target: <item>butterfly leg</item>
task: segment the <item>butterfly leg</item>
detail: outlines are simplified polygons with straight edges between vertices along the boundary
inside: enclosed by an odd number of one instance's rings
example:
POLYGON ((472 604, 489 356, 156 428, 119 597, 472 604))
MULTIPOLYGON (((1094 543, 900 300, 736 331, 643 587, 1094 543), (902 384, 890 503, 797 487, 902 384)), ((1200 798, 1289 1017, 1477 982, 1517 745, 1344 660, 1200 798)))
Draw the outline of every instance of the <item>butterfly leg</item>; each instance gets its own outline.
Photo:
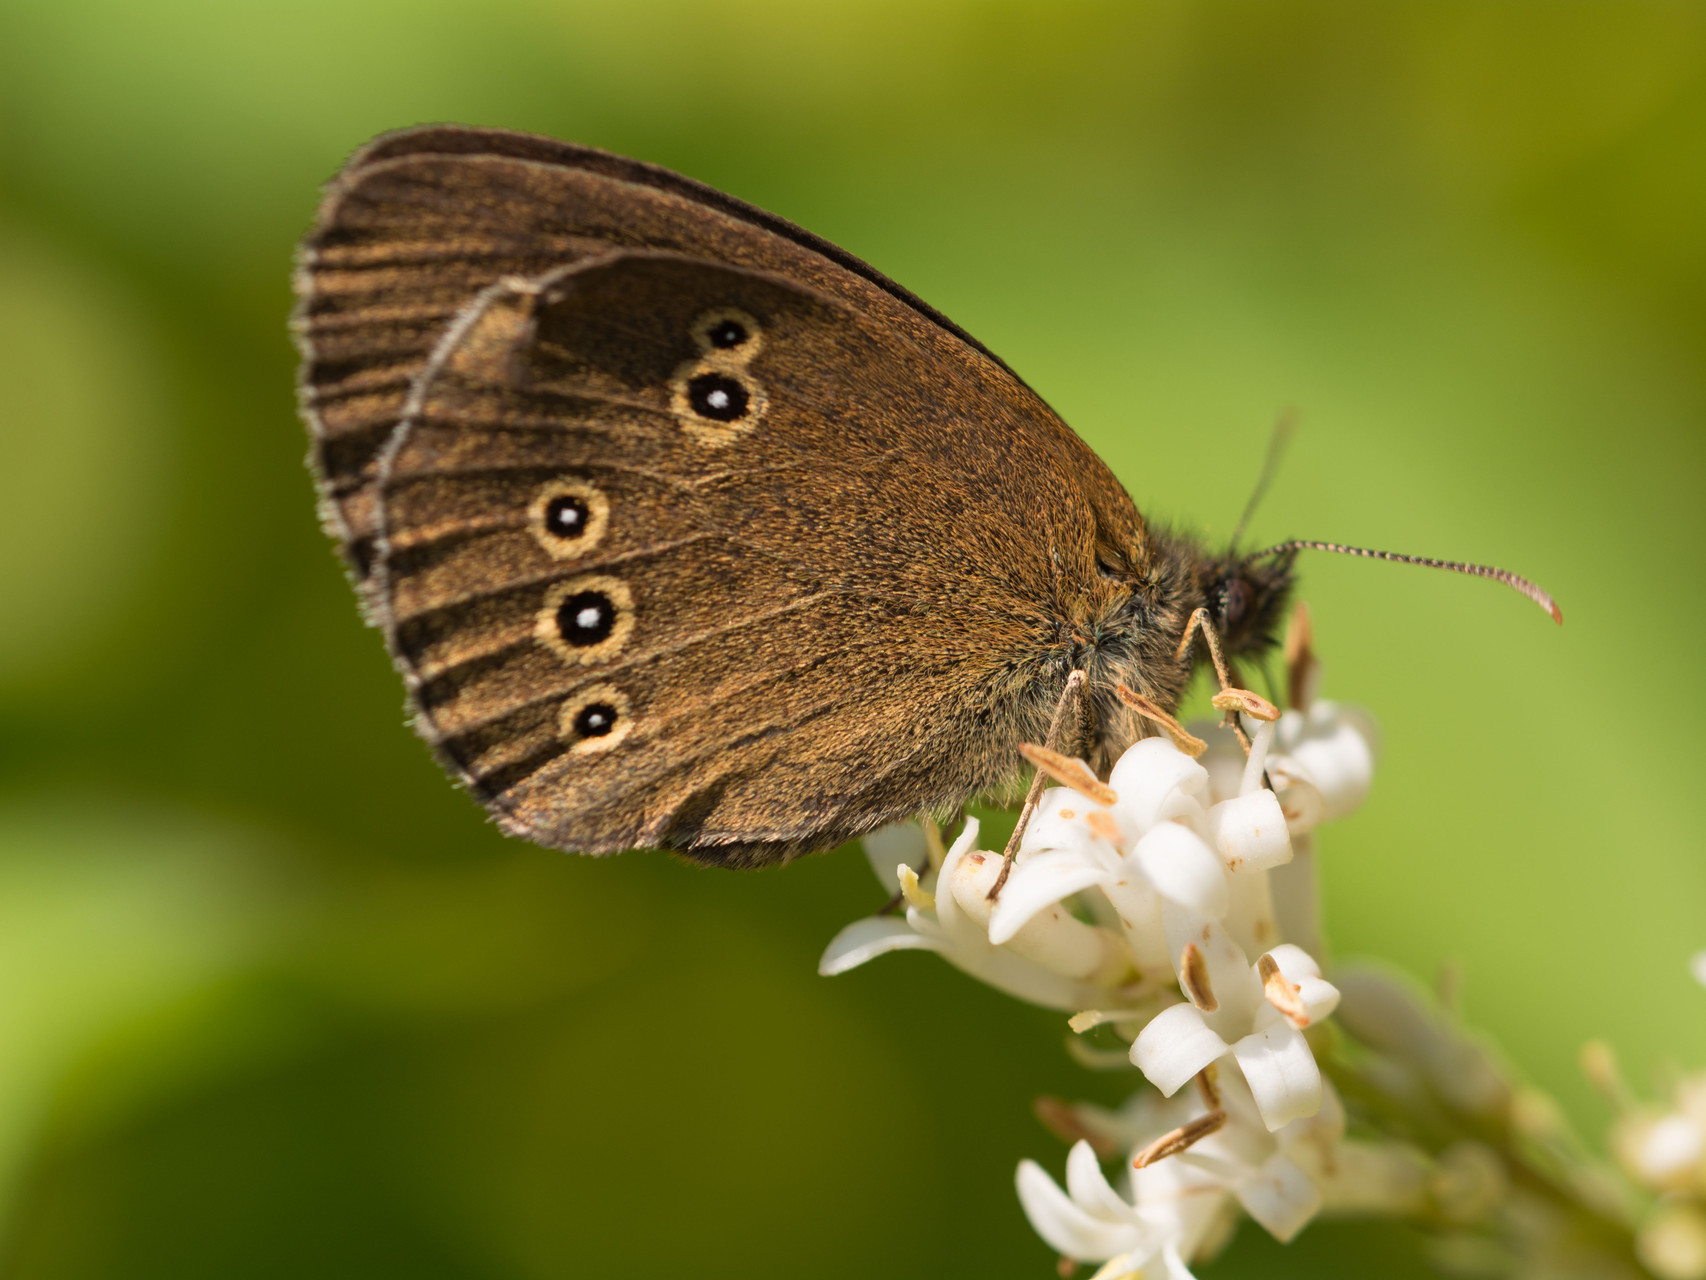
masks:
MULTIPOLYGON (((1252 741, 1239 719, 1240 711, 1263 721, 1278 720, 1280 712, 1274 705, 1238 684, 1236 672, 1230 670, 1222 655, 1219 639, 1205 608, 1197 608, 1189 620, 1176 653, 1181 659, 1188 651, 1196 631, 1199 627, 1210 653, 1221 690, 1210 702, 1215 708, 1224 712, 1223 725, 1232 728, 1248 758, 1252 749, 1252 741)), ((1270 785, 1264 773, 1264 785, 1270 785)))
MULTIPOLYGON (((1062 694, 1052 715, 1044 744, 1051 751, 1061 751, 1066 744, 1063 739, 1069 722, 1082 743, 1092 741, 1088 731, 1093 727, 1093 718, 1083 691, 1086 676, 1083 670, 1074 670, 1069 676, 1062 694)), ((1047 775, 1039 769, 1029 789, 1014 830, 1006 847, 1000 873, 986 896, 991 902, 996 899, 1010 874, 1024 833, 1040 799, 1047 775)))

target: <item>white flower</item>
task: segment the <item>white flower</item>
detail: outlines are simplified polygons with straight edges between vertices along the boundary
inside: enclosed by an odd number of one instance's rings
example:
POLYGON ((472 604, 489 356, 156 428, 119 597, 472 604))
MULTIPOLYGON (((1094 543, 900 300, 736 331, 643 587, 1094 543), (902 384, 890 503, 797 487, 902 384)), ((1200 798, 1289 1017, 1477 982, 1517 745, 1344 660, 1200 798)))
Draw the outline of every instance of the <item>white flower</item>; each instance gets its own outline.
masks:
POLYGON ((1269 776, 1280 795, 1293 835, 1305 832, 1320 824, 1348 815, 1362 804, 1370 789, 1379 739, 1371 717, 1357 707, 1319 700, 1305 712, 1292 710, 1283 713, 1278 723, 1273 755, 1268 760, 1269 776))
MULTIPOLYGON (((1064 1255, 1082 1261, 1109 1261, 1104 1274, 1149 1274, 1144 1267, 1183 1266, 1211 1255, 1224 1240, 1239 1207, 1281 1241, 1290 1240, 1325 1204, 1349 1201, 1338 1186, 1349 1169, 1364 1178, 1382 1162, 1369 1159, 1368 1144, 1347 1144, 1344 1139, 1344 1111, 1329 1085, 1317 1114, 1269 1132, 1248 1089, 1233 1075, 1225 1080, 1217 1098, 1226 1118, 1221 1127, 1186 1150, 1129 1172, 1127 1199, 1107 1182, 1089 1142, 1076 1143, 1068 1158, 1066 1193, 1033 1161, 1021 1162, 1017 1179, 1021 1203, 1038 1234, 1064 1255)), ((1195 1091, 1169 1101, 1145 1091, 1118 1114, 1101 1113, 1094 1127, 1103 1137, 1136 1151, 1168 1132, 1210 1113, 1209 1103, 1195 1091)), ((1426 1165, 1407 1152, 1402 1161, 1403 1207, 1414 1211, 1422 1202, 1426 1165)))
POLYGON ((905 915, 877 915, 852 923, 832 940, 820 961, 819 973, 827 976, 842 973, 886 952, 902 949, 929 949, 976 978, 1031 1003, 1067 1011, 1099 1007, 1132 1007, 1143 993, 1131 984, 1135 975, 1130 956, 1117 932, 1081 921, 1058 907, 1031 922, 1032 927, 1003 947, 990 942, 988 891, 1000 869, 1000 855, 975 850, 980 824, 969 818, 939 869, 920 880, 907 864, 886 861, 905 849, 922 865, 926 857, 921 833, 915 838, 904 828, 878 833, 864 842, 881 881, 904 892, 905 915))
POLYGON ((1329 1015, 1338 1002, 1338 990, 1321 978, 1318 964, 1301 949, 1288 944, 1273 948, 1252 966, 1236 943, 1217 925, 1178 914, 1169 917, 1170 933, 1193 947, 1207 975, 1211 1009, 1184 1002, 1165 1009, 1145 1026, 1132 1045, 1131 1060, 1168 1097, 1210 1064, 1230 1056, 1243 1074, 1265 1126, 1273 1131, 1301 1117, 1312 1115, 1320 1107, 1324 1086, 1312 1052, 1300 1029, 1329 1015))
POLYGON ((1063 1255, 1078 1261, 1107 1263, 1095 1274, 1104 1278, 1164 1276, 1171 1280, 1182 1280, 1191 1276, 1180 1254, 1178 1240, 1166 1215, 1157 1220, 1142 1206, 1128 1202, 1108 1183, 1090 1143, 1080 1140, 1068 1153, 1066 1193, 1035 1161, 1021 1161, 1015 1180, 1022 1207, 1038 1234, 1063 1255))
POLYGON ((1627 1101, 1612 1127, 1610 1145, 1617 1162, 1631 1178, 1652 1191, 1706 1197, 1706 1072, 1683 1076, 1673 1084, 1669 1106, 1632 1105, 1627 1101))
POLYGON ((1045 792, 1021 846, 1019 859, 990 921, 990 939, 999 945, 1014 937, 1037 914, 1084 890, 1096 889, 1105 913, 1122 930, 1138 970, 1147 977, 1172 965, 1162 915, 1164 905, 1173 904, 1211 920, 1225 919, 1237 903, 1241 918, 1262 916, 1265 891, 1254 888, 1258 874, 1291 858, 1286 822, 1274 794, 1259 788, 1259 768, 1245 793, 1211 804, 1209 772, 1165 738, 1138 741, 1117 762, 1107 783, 1117 798, 1105 807, 1065 787, 1045 792))

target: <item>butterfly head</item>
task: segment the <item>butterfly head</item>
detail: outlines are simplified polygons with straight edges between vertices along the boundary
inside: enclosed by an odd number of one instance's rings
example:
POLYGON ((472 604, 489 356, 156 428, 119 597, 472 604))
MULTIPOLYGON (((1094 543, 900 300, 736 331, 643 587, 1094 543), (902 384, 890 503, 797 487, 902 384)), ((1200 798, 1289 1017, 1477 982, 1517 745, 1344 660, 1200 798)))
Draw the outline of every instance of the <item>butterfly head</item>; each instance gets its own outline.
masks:
POLYGON ((1293 565, 1295 550, 1275 554, 1268 551, 1245 556, 1231 552, 1209 560, 1202 567, 1203 602, 1229 656, 1258 658, 1278 642, 1295 579, 1293 565))

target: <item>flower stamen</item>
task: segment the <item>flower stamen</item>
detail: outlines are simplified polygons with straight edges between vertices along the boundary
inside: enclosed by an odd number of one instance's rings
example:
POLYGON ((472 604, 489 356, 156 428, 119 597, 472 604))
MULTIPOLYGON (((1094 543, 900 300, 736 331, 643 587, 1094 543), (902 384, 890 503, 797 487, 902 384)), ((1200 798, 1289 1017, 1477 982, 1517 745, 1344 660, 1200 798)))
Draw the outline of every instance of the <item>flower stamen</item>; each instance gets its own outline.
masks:
POLYGON ((1187 943, 1182 950, 1179 965, 1179 979, 1181 988, 1197 1009, 1210 1013, 1218 1011, 1219 1003, 1213 991, 1206 961, 1198 947, 1193 943, 1187 943))
POLYGON ((1117 793, 1097 779, 1093 771, 1082 761, 1046 747, 1024 742, 1019 749, 1024 758, 1038 770, 1039 774, 1047 776, 1098 804, 1106 806, 1114 804, 1118 798, 1117 793))
POLYGON ((1287 706, 1299 711, 1306 711, 1313 700, 1314 689, 1318 681, 1320 664, 1312 652, 1312 625, 1310 613, 1301 600, 1294 609, 1288 624, 1283 649, 1287 672, 1287 706))
POLYGON ((919 820, 924 836, 926 848, 926 861, 920 875, 928 875, 932 870, 942 866, 946 858, 946 846, 943 839, 940 825, 929 814, 921 814, 919 820))
POLYGON ((1136 1153, 1132 1160, 1132 1167, 1141 1169, 1168 1157, 1182 1153, 1199 1141, 1220 1130, 1226 1123, 1228 1113, 1217 1108, 1163 1135, 1136 1153))
POLYGON ((934 895, 921 887, 918 874, 904 864, 899 868, 900 892, 909 906, 920 910, 932 912, 936 911, 936 900, 934 895))
POLYGON ((1264 953, 1258 960, 1258 972, 1262 982, 1264 998, 1300 1031, 1310 1025, 1310 1017, 1301 996, 1301 987, 1286 978, 1271 954, 1264 953))
POLYGON ((1217 1064, 1212 1062, 1198 1072, 1194 1080, 1196 1087, 1206 1106, 1211 1110, 1218 1110, 1221 1106, 1221 1098, 1216 1082, 1217 1064))
POLYGON ((1241 711, 1255 719, 1266 722, 1277 721, 1280 717, 1279 709, 1266 699, 1250 690, 1229 687, 1216 694, 1211 700, 1211 705, 1217 710, 1235 712, 1241 711))
POLYGON ((1124 703, 1145 718, 1161 726, 1179 750, 1194 758, 1200 757, 1207 750, 1207 743, 1189 732, 1182 723, 1150 700, 1134 692, 1122 683, 1116 683, 1114 692, 1124 703))
POLYGON ((1079 1141, 1086 1141, 1099 1157, 1106 1159, 1119 1153, 1119 1145, 1106 1131, 1086 1123, 1075 1106, 1053 1096, 1041 1095, 1033 1101, 1033 1113, 1041 1124, 1058 1138, 1070 1144, 1079 1141))

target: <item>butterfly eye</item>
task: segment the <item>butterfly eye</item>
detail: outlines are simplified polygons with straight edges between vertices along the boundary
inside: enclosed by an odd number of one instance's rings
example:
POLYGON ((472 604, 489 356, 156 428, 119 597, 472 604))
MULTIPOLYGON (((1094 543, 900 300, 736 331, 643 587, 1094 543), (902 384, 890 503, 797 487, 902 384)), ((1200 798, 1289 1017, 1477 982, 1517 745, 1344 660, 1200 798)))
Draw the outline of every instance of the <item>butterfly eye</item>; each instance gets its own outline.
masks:
POLYGON ((1232 632, 1240 630, 1253 601, 1253 590, 1243 578, 1234 577, 1228 580, 1223 588, 1221 612, 1221 621, 1225 631, 1232 632))
POLYGON ((718 422, 732 422, 745 416, 751 398, 742 383, 727 375, 718 373, 703 373, 691 379, 688 384, 688 398, 693 411, 700 416, 718 422))

